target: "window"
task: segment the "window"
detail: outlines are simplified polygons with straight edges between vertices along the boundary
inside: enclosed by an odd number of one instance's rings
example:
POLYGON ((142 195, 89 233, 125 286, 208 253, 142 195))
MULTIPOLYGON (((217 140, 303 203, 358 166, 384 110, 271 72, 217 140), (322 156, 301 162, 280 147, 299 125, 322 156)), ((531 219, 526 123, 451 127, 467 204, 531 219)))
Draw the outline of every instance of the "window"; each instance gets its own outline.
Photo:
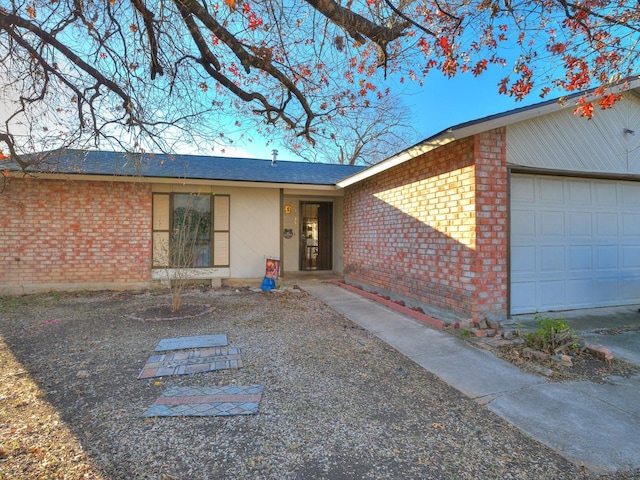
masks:
POLYGON ((153 194, 153 267, 160 267, 205 268, 210 267, 229 267, 229 222, 230 198, 226 195, 170 194, 153 194))

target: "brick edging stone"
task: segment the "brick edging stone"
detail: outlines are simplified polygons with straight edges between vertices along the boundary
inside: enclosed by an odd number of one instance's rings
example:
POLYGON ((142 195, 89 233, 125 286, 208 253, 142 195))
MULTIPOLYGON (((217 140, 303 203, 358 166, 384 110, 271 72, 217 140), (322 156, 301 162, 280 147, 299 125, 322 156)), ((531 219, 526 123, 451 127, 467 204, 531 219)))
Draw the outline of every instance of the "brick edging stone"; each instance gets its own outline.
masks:
POLYGON ((337 281, 330 282, 340 287, 369 299, 373 300, 385 306, 415 319, 432 327, 442 330, 446 328, 456 328, 454 324, 449 325, 444 321, 425 314, 392 300, 382 297, 375 292, 371 292, 355 286, 348 284, 343 281, 335 280, 337 281))

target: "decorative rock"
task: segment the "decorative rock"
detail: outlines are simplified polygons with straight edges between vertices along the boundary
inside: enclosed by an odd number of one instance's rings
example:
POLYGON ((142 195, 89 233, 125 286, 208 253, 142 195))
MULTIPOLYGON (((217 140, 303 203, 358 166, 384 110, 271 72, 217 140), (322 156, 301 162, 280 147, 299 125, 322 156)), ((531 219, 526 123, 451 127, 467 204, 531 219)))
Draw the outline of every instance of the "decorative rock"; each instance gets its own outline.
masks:
POLYGON ((477 323, 477 328, 483 329, 487 329, 488 328, 487 321, 484 319, 483 319, 478 322, 477 323))
POLYGON ((472 328, 471 331, 474 336, 478 338, 482 338, 487 337, 487 330, 485 329, 476 328, 472 328))
POLYGON ((501 327, 500 326, 499 322, 487 319, 486 322, 488 326, 488 328, 495 330, 497 330, 501 327))
POLYGON ((496 330, 491 328, 490 328, 486 330, 487 334, 487 337, 494 337, 496 334, 496 330))
POLYGON ((553 371, 550 369, 537 364, 527 363, 528 367, 532 370, 545 376, 549 377, 553 375, 553 371))
POLYGON ((586 351, 591 354, 608 362, 610 362, 614 357, 609 349, 600 345, 590 344, 586 346, 586 351))
POLYGON ((506 330, 502 332, 502 338, 504 338, 506 340, 510 340, 514 338, 514 332, 511 330, 506 330))
POLYGON ((529 348, 524 348, 523 351, 523 355, 527 358, 539 361, 543 361, 548 360, 550 356, 547 354, 538 350, 533 349, 529 348))
POLYGON ((565 366, 569 367, 573 365, 571 357, 567 355, 558 354, 551 356, 551 360, 558 364, 558 365, 565 366))
POLYGON ((460 324, 460 328, 464 330, 470 330, 474 327, 474 323, 472 319, 461 319, 459 323, 460 324))

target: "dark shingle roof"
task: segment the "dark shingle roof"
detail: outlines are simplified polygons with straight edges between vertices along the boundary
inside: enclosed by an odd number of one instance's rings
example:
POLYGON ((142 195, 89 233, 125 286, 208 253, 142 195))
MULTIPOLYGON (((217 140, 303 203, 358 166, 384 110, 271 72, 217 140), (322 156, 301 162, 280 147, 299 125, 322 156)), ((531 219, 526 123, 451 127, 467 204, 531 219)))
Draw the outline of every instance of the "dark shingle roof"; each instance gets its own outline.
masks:
MULTIPOLYGON (((73 150, 63 150, 47 153, 43 162, 38 167, 30 167, 28 171, 40 173, 53 173, 120 176, 140 176, 145 177, 257 182, 292 184, 335 185, 338 181, 359 171, 365 167, 318 163, 279 161, 273 166, 271 160, 190 155, 148 154, 136 154, 117 152, 73 150)), ((9 162, 0 166, 12 170, 20 170, 17 164, 9 162)))

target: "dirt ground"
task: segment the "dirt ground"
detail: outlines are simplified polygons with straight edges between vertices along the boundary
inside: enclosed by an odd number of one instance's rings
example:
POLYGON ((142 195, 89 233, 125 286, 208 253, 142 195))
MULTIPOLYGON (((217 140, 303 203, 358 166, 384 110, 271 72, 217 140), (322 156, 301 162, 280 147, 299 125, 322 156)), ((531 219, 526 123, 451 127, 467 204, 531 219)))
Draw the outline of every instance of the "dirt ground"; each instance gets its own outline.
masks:
POLYGON ((302 291, 262 292, 245 288, 191 289, 185 294, 185 308, 179 316, 168 318, 169 297, 164 291, 55 294, 0 298, 0 480, 9 479, 353 479, 513 479, 640 478, 640 471, 599 477, 572 464, 430 374, 373 336, 302 291), (146 361, 161 338, 227 333, 230 346, 242 348, 243 368, 192 375, 136 380, 146 361), (229 417, 189 417, 142 419, 141 415, 168 386, 265 385, 258 415, 229 417))

